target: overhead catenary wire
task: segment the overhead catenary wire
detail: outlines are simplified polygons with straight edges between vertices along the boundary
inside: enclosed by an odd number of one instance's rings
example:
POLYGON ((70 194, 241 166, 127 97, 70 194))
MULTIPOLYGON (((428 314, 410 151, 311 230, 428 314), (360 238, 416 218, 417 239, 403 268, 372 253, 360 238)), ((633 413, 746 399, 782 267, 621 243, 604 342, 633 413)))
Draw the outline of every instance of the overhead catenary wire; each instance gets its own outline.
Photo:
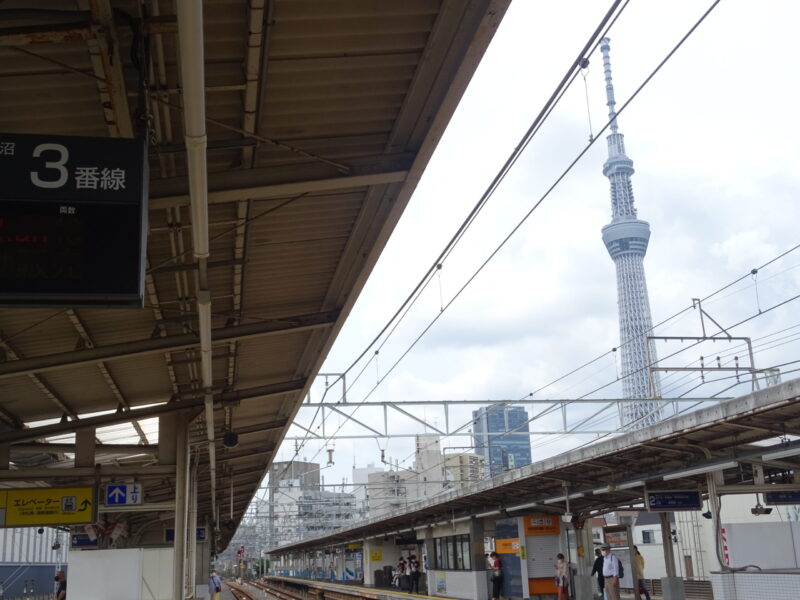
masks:
MULTIPOLYGON (((627 5, 630 0, 614 0, 609 8, 536 117, 500 170, 435 260, 400 306, 372 340, 339 376, 334 384, 353 369, 381 339, 388 330, 394 331, 397 327, 396 320, 402 315, 407 314, 410 307, 416 300, 469 228, 514 164, 536 134, 578 74, 582 63, 590 51, 594 51, 627 5)), ((305 436, 300 444, 300 448, 310 439, 305 436)), ((446 310, 446 306, 440 310, 440 316, 446 310)))
MULTIPOLYGON (((607 121, 594 138, 590 140, 504 238, 500 243, 479 266, 446 304, 442 310, 438 312, 393 364, 388 369, 381 379, 367 393, 362 401, 366 401, 374 392, 377 387, 397 366, 419 342, 446 311, 459 297, 516 233, 552 192, 566 177, 617 117, 624 112, 631 103, 677 51, 705 20, 721 0, 715 0, 669 52, 646 77, 616 112, 614 118, 607 121)), ((589 48, 596 47, 607 32, 600 34, 606 24, 612 17, 610 10, 593 35, 571 67, 571 69, 562 81, 563 83, 576 76, 589 48)), ((448 245, 426 274, 434 272, 437 266, 452 250, 451 244, 459 239, 465 229, 471 221, 473 215, 480 211, 481 201, 479 202, 453 237, 448 245)), ((517 152, 522 144, 522 141, 500 172, 514 164, 518 156, 517 152)), ((489 189, 493 191, 502 179, 496 177, 489 189)), ((348 368, 352 368, 366 353, 366 348, 348 368)), ((379 339, 383 332, 390 326, 391 322, 384 327, 375 340, 379 339)), ((356 405, 351 415, 359 409, 356 405)), ((692 309, 689 307, 680 312, 692 309)), ((630 339, 623 343, 631 343, 630 339)), ((616 9, 616 2, 612 9, 616 9)), ((734 282, 725 287, 736 284, 734 282)))

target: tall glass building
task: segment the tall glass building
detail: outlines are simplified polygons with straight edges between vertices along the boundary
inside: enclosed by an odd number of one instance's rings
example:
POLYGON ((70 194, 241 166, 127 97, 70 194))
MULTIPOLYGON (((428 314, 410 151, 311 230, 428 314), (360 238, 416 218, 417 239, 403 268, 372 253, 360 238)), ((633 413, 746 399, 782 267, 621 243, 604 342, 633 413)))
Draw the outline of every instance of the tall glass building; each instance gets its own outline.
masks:
POLYGON ((481 408, 473 412, 473 442, 476 453, 483 456, 487 470, 491 477, 504 471, 520 467, 531 463, 531 449, 527 411, 521 407, 494 405, 481 408))

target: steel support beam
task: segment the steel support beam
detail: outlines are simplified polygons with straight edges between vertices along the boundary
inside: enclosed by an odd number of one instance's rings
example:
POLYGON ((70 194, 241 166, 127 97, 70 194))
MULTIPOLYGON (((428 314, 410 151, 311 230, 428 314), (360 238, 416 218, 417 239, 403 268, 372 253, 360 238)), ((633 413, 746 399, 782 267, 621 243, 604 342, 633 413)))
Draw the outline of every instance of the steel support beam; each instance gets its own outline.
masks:
MULTIPOLYGON (((124 359, 151 354, 180 351, 192 348, 199 348, 201 338, 196 334, 183 334, 181 335, 161 337, 99 347, 73 352, 55 354, 7 362, 0 364, 0 379, 64 369, 100 362, 124 359)), ((220 343, 329 327, 334 324, 339 314, 338 310, 269 320, 212 330, 212 343, 220 343)))
MULTIPOLYGON (((94 453, 97 455, 120 455, 143 454, 158 455, 158 446, 150 444, 146 445, 138 444, 99 444, 94 446, 94 453)), ((76 453, 76 444, 64 443, 20 443, 11 445, 11 450, 12 456, 17 453, 28 453, 32 452, 51 453, 76 453)))
POLYGON ((105 477, 158 477, 175 475, 175 466, 151 465, 122 466, 108 465, 98 465, 94 467, 31 468, 6 470, 0 470, 0 481, 32 481, 52 479, 67 479, 105 477))
MULTIPOLYGON (((100 427, 128 422, 134 419, 142 419, 171 414, 186 410, 198 410, 204 406, 204 398, 200 396, 195 398, 136 409, 126 412, 121 412, 82 419, 78 421, 54 424, 0 433, 0 444, 30 441, 54 435, 72 432, 89 427, 100 427)), ((307 379, 299 379, 225 393, 215 396, 214 403, 220 403, 267 397, 277 395, 299 391, 304 388, 307 379)), ((269 429, 274 428, 274 421, 267 424, 269 429)))
MULTIPOLYGON (((71 11, 75 17, 67 22, 38 25, 0 28, 0 46, 23 46, 31 44, 39 44, 81 42, 91 39, 96 35, 92 24, 88 19, 89 15, 88 11, 71 11)), ((172 15, 147 18, 142 25, 143 32, 150 34, 171 34, 177 32, 176 16, 172 15)), ((120 35, 131 35, 131 29, 127 24, 121 23, 116 27, 120 35)), ((7 22, 11 12, 20 12, 16 9, 0 10, 0 21, 7 22)))
MULTIPOLYGON (((230 185, 213 190, 212 181, 220 176, 216 174, 209 174, 209 187, 208 200, 209 204, 215 204, 254 199, 260 200, 291 197, 303 194, 312 194, 377 185, 403 182, 409 173, 405 170, 393 170, 379 173, 313 179, 281 183, 255 184, 248 186, 244 184, 230 185)), ((155 210, 189 205, 189 196, 183 194, 163 196, 156 196, 159 190, 157 181, 153 181, 156 188, 149 204, 150 210, 155 210)), ((236 171, 237 174, 253 173, 261 174, 262 169, 254 169, 250 171, 236 171)), ((276 171, 270 168, 271 174, 276 171)), ((247 179, 257 179, 251 176, 247 179)))

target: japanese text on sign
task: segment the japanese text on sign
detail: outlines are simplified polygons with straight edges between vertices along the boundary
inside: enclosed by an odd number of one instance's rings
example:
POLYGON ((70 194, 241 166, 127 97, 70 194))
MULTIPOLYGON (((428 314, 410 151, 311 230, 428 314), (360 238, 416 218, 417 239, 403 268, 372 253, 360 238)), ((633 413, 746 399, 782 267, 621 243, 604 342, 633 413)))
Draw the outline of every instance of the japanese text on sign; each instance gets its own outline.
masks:
POLYGON ((38 525, 50 525, 92 523, 94 519, 94 488, 37 488, 35 489, 16 489, 8 490, 5 494, 5 521, 2 525, 8 527, 38 525))

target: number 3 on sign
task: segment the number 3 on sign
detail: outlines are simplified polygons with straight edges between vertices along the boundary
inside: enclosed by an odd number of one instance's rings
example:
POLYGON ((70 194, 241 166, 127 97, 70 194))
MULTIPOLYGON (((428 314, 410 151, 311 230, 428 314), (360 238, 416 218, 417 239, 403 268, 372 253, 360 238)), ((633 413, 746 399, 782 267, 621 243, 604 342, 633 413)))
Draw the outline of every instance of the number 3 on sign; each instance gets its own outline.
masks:
POLYGON ((48 143, 37 145, 33 152, 33 157, 37 158, 41 156, 43 152, 51 151, 59 153, 59 160, 45 162, 45 168, 57 172, 59 177, 55 180, 44 180, 40 177, 38 172, 30 171, 31 182, 38 187, 52 189, 61 187, 68 181, 68 171, 65 165, 69 157, 69 153, 66 147, 60 144, 48 143))

